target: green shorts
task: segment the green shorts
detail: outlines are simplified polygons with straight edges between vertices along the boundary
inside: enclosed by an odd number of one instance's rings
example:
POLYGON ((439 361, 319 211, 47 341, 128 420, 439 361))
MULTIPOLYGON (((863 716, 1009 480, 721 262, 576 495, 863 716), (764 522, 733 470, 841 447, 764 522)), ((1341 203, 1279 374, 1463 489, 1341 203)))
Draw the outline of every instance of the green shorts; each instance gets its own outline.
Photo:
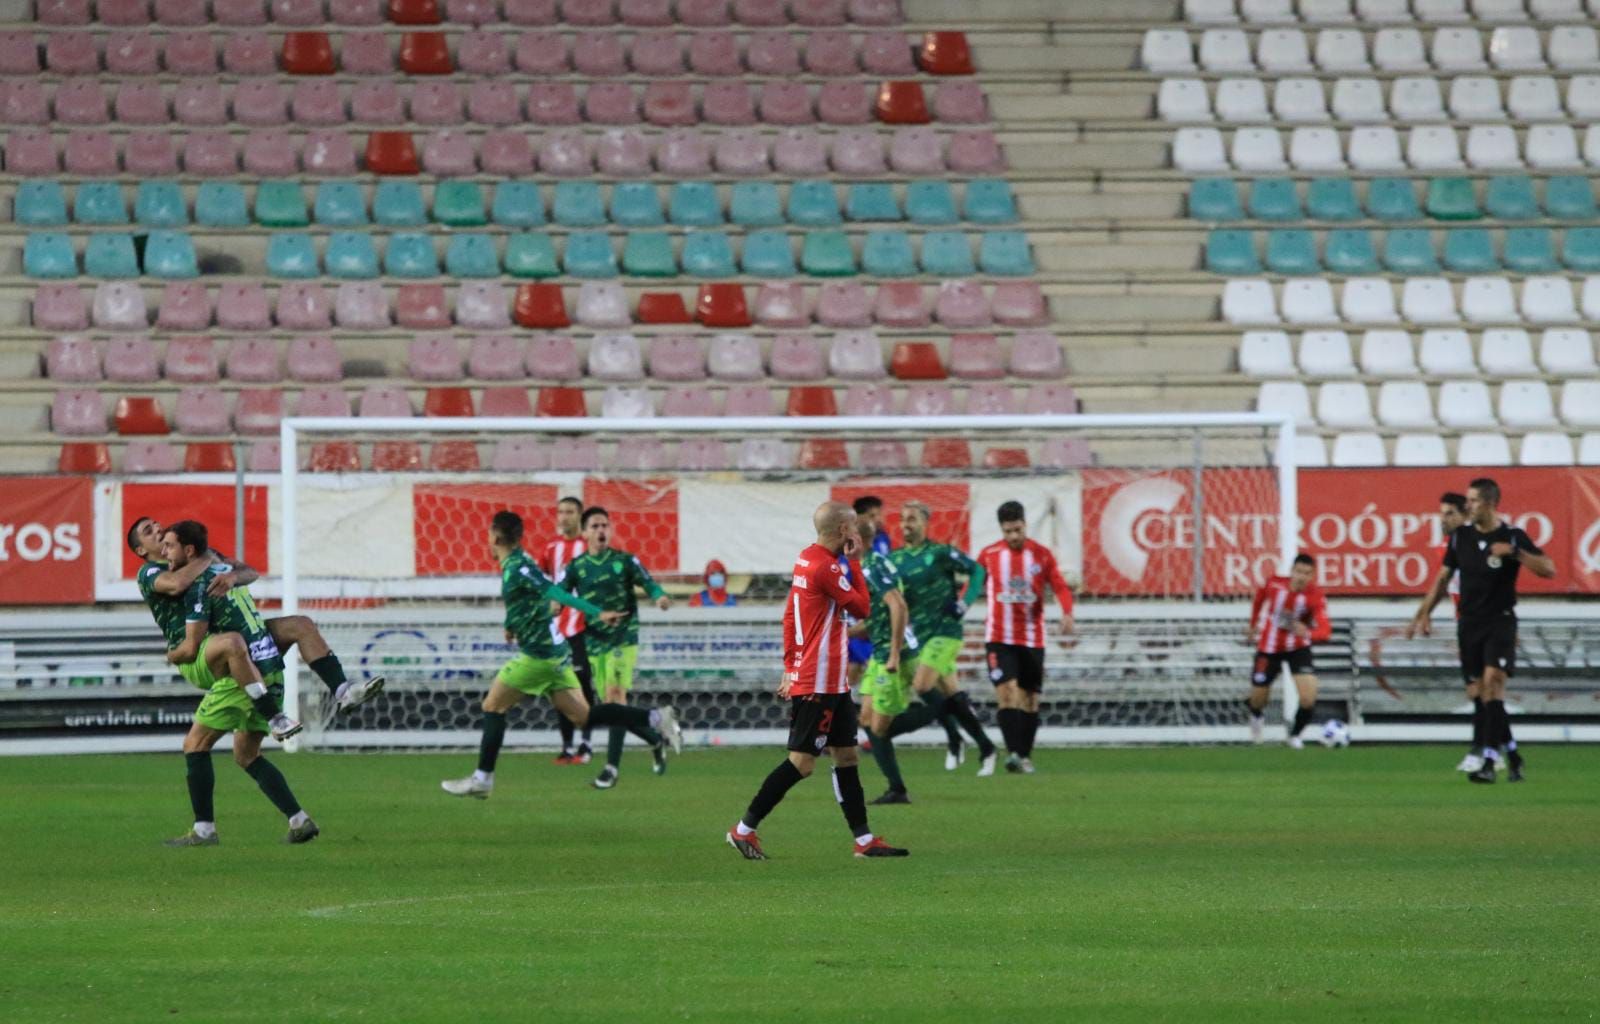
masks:
POLYGON ((207 663, 206 653, 211 637, 209 633, 201 642, 198 655, 193 662, 176 666, 181 677, 199 689, 209 691, 219 682, 232 680, 220 680, 213 675, 207 663))
POLYGON ((934 637, 921 644, 918 653, 918 663, 932 667, 942 678, 955 675, 957 660, 963 645, 963 639, 951 637, 934 637))
POLYGON ((608 687, 617 687, 629 692, 633 687, 635 668, 638 652, 637 645, 629 645, 598 652, 592 647, 587 651, 592 673, 592 683, 599 699, 603 700, 608 687))
POLYGON ((506 685, 529 696, 546 696, 560 690, 577 689, 580 685, 576 675, 568 662, 549 659, 540 659, 524 654, 519 654, 506 663, 500 670, 497 678, 506 685))
MULTIPOLYGON (((213 683, 194 714, 194 721, 202 726, 224 732, 244 731, 254 733, 268 733, 270 729, 268 721, 257 712, 248 694, 233 679, 225 678, 213 683)), ((283 673, 271 673, 263 677, 263 681, 281 704, 283 688, 283 673)))
POLYGON ((897 672, 890 673, 881 659, 875 657, 868 662, 863 679, 862 693, 867 695, 870 682, 874 713, 893 716, 909 709, 913 692, 912 681, 915 675, 917 662, 916 658, 907 658, 903 651, 897 672))

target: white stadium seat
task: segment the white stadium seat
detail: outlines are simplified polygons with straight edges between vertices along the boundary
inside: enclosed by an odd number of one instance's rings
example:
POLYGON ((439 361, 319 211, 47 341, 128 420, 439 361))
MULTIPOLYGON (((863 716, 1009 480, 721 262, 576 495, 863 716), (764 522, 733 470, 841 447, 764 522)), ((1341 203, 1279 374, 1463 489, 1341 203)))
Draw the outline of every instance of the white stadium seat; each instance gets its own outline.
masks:
POLYGON ((1538 276, 1525 279, 1522 286, 1521 305, 1522 318, 1529 323, 1571 323, 1579 320, 1578 310, 1575 306, 1570 282, 1565 277, 1549 276, 1538 276))
POLYGON ((1364 36, 1359 31, 1352 29, 1324 29, 1317 34, 1314 55, 1317 66, 1324 72, 1365 72, 1371 69, 1364 36))
POLYGON ((1281 135, 1277 128, 1242 128, 1234 133, 1230 153, 1230 159, 1233 166, 1239 170, 1254 172, 1281 171, 1287 167, 1281 135))
POLYGON ((1271 285, 1265 279, 1233 278, 1225 283, 1222 301, 1222 315, 1227 322, 1235 324, 1275 324, 1280 322, 1271 285))
POLYGON ((1208 24, 1226 24, 1238 22, 1238 16, 1232 0, 1183 0, 1183 16, 1185 21, 1208 24))
POLYGON ((1504 121, 1505 115, 1498 84, 1495 79, 1485 76, 1459 76, 1451 82, 1448 99, 1448 107, 1452 117, 1458 120, 1477 121, 1504 121))
POLYGON ((1388 461, 1383 440, 1376 432, 1355 432, 1336 435, 1330 460, 1334 467, 1376 467, 1388 465, 1388 461))
POLYGON ((1382 123, 1388 121, 1388 114, 1385 108, 1381 85, 1377 80, 1369 78, 1340 78, 1335 83, 1332 95, 1332 113, 1337 120, 1358 123, 1382 123))
POLYGON ((1523 167, 1514 130, 1506 124, 1488 125, 1478 124, 1470 127, 1467 134, 1466 155, 1468 164, 1474 168, 1495 169, 1517 169, 1523 167))
POLYGON ((1160 117, 1167 122, 1209 122, 1213 118, 1205 83, 1199 79, 1183 78, 1167 78, 1162 81, 1157 94, 1157 109, 1160 117))
POLYGON ((1221 134, 1216 128, 1182 128, 1176 133, 1173 145, 1173 163, 1179 170, 1190 173, 1206 173, 1227 170, 1228 163, 1221 134))
POLYGON ((1297 426, 1309 428, 1316 424, 1311 414, 1309 394, 1304 384, 1296 381, 1269 381, 1261 384, 1258 390, 1256 404, 1257 411, 1271 413, 1286 414, 1293 417, 1297 426))
POLYGON ((1433 34, 1431 51, 1432 65, 1439 70, 1452 72, 1482 70, 1487 67, 1483 50, 1482 40, 1477 30, 1472 28, 1453 27, 1440 29, 1433 34))
POLYGON ((1366 386, 1358 382, 1336 382, 1322 385, 1319 390, 1317 404, 1317 420, 1325 426, 1339 428, 1356 428, 1374 425, 1370 398, 1366 386))
POLYGON ((1497 27, 1491 35, 1489 42, 1489 52, 1492 63, 1500 70, 1534 70, 1546 68, 1546 64, 1543 56, 1538 32, 1529 25, 1497 27))
POLYGON ((1395 79, 1391 86, 1389 107, 1396 120, 1407 122, 1445 121, 1444 102, 1439 80, 1430 76, 1407 76, 1395 79))
POLYGON ((1522 439, 1519 451, 1519 464, 1529 466, 1569 466, 1575 463, 1572 439, 1565 433, 1549 431, 1537 431, 1526 434, 1522 439))
MULTIPOLYGON (((1513 118, 1529 121, 1560 120, 1563 116, 1560 93, 1555 79, 1548 76, 1519 76, 1512 79, 1507 91, 1507 109, 1513 118)), ((1533 159, 1531 142, 1529 146, 1529 161, 1533 159)))
POLYGON ((1377 22, 1410 22, 1411 14, 1408 8, 1407 0, 1356 0, 1355 7, 1358 16, 1362 21, 1377 22))
POLYGON ((1345 164, 1337 131, 1330 127, 1314 127, 1302 126, 1294 129, 1291 134, 1289 156, 1291 164, 1298 170, 1313 171, 1327 171, 1345 168, 1345 164))
POLYGON ((1388 428, 1412 428, 1433 427, 1437 424, 1433 412, 1433 405, 1427 386, 1419 381, 1389 381, 1379 385, 1377 407, 1379 421, 1388 428))
POLYGON ((1272 107, 1274 116, 1280 120, 1291 122, 1324 122, 1330 119, 1322 83, 1314 78, 1286 78, 1277 82, 1273 90, 1272 107))
POLYGON ((1289 323, 1308 324, 1330 324, 1338 321, 1339 317, 1335 309, 1333 293, 1330 283, 1324 278, 1305 278, 1291 280, 1285 283, 1282 294, 1281 307, 1284 320, 1289 323))
POLYGON ((1511 452, 1507 438, 1501 433, 1469 433, 1462 435, 1458 443, 1456 461, 1458 465, 1469 466, 1501 467, 1511 465, 1511 452))
POLYGON ((1296 371, 1289 335, 1282 331, 1247 331, 1241 337, 1238 359, 1241 372, 1254 377, 1292 377, 1296 371))
POLYGON ((1264 122, 1271 121, 1264 82, 1259 78, 1224 78, 1217 85, 1214 107, 1217 117, 1224 122, 1264 122))
POLYGON ((1351 131, 1349 137, 1349 164, 1356 170, 1375 172, 1385 172, 1403 170, 1405 166, 1401 153, 1400 139, 1395 129, 1387 124, 1359 127, 1351 131))
POLYGON ((1548 386, 1542 379, 1506 381, 1501 387, 1499 396, 1498 417, 1502 423, 1514 427, 1537 427, 1552 426, 1556 424, 1554 401, 1548 386))
POLYGON ((1341 295, 1340 310, 1342 319, 1351 323, 1362 324, 1387 324, 1399 322, 1399 316, 1395 309, 1393 292, 1387 279, 1370 277, 1348 279, 1345 283, 1341 295))
POLYGON ((1578 168, 1583 166, 1576 137, 1571 126, 1564 123, 1531 124, 1525 139, 1527 162, 1532 168, 1553 170, 1578 168))
POLYGON ((1443 439, 1438 434, 1407 433, 1396 436, 1392 464, 1396 466, 1415 467, 1444 466, 1448 464, 1448 453, 1443 439))
POLYGON ((1240 29, 1207 29, 1202 33, 1199 48, 1200 63, 1208 71, 1220 73, 1252 71, 1256 68, 1251 55, 1248 36, 1240 29))
POLYGON ((1463 167, 1458 138, 1454 129, 1443 125, 1422 125, 1410 129, 1407 135, 1406 162, 1413 168, 1420 170, 1454 170, 1463 167))
POLYGON ((1298 9, 1301 21, 1312 23, 1344 23, 1353 21, 1355 17, 1351 7, 1351 0, 1299 0, 1298 9))
POLYGON ((1600 67, 1600 42, 1593 27, 1586 25, 1562 25, 1551 30, 1549 38, 1549 60, 1552 67, 1563 70, 1587 70, 1600 67))
POLYGON ((1481 21, 1523 21, 1528 18, 1522 0, 1471 0, 1471 16, 1481 21))
POLYGON ((1308 43, 1304 31, 1296 29, 1269 29, 1260 34, 1257 46, 1257 63, 1263 71, 1276 74, 1309 72, 1313 70, 1308 43))
POLYGON ((1590 124, 1585 130, 1582 147, 1584 161, 1592 166, 1600 166, 1600 125, 1590 124))
POLYGON ((1196 69, 1189 33, 1174 29, 1151 29, 1146 31, 1141 45, 1141 63, 1147 70, 1160 74, 1192 72, 1196 69))
POLYGON ((1240 13, 1246 22, 1261 24, 1273 24, 1296 23, 1298 19, 1294 11, 1292 0, 1240 0, 1240 13))
POLYGON ((1595 359, 1592 339, 1588 331, 1580 328, 1553 328, 1543 331, 1539 347, 1539 362, 1545 372, 1565 376, 1589 375, 1600 371, 1595 359))
POLYGON ((1448 428, 1474 428, 1495 426, 1496 422, 1487 385, 1480 381, 1448 381, 1439 387, 1438 414, 1440 422, 1448 428))
POLYGON ((1411 277, 1404 280, 1401 297, 1401 312, 1407 321, 1420 324, 1453 323, 1459 319, 1450 282, 1444 278, 1424 277, 1411 277))
POLYGON ((1595 320, 1600 319, 1600 276, 1591 276, 1584 279, 1581 288, 1581 306, 1584 320, 1595 320))
POLYGON ((1480 345, 1479 362, 1484 372, 1489 375, 1505 377, 1538 373, 1538 369, 1534 362, 1531 340, 1526 330, 1519 328, 1496 328, 1483 331, 1480 345))
POLYGON ((1469 19, 1465 0, 1413 0, 1412 6, 1413 12, 1419 22, 1461 22, 1469 19))
POLYGON ((1510 283, 1507 279, 1500 277, 1469 277, 1463 284, 1461 306, 1462 317, 1472 323, 1514 323, 1520 321, 1510 283))
POLYGON ((1560 411, 1562 421, 1574 427, 1591 428, 1600 427, 1600 381, 1594 380, 1567 381, 1562 388, 1560 411))
POLYGON ((1436 328, 1424 331, 1421 338, 1419 364, 1423 373, 1430 376, 1461 377, 1474 377, 1479 374, 1470 339, 1466 331, 1456 328, 1436 328))
POLYGON ((1587 466, 1600 465, 1600 432, 1589 432, 1581 436, 1578 449, 1578 464, 1587 466))
POLYGON ((1565 97, 1566 110, 1572 117, 1583 120, 1600 119, 1600 76, 1592 75, 1575 75, 1568 81, 1565 97))
POLYGON ((1529 14, 1534 20, 1555 22, 1564 21, 1578 21, 1584 18, 1583 0, 1528 0, 1527 5, 1529 14))
POLYGON ((1328 452, 1324 441, 1320 436, 1297 431, 1295 438, 1294 447, 1297 468, 1320 468, 1328 466, 1328 452))
POLYGON ((1301 338, 1299 348, 1299 367, 1306 375, 1316 377, 1343 376, 1353 375, 1357 370, 1352 359, 1350 340, 1345 331, 1340 330, 1306 331, 1301 338))
POLYGON ((1377 329, 1365 331, 1360 346, 1360 358, 1361 372, 1371 376, 1394 377, 1405 377, 1417 374, 1417 366, 1411 336, 1407 331, 1377 329))

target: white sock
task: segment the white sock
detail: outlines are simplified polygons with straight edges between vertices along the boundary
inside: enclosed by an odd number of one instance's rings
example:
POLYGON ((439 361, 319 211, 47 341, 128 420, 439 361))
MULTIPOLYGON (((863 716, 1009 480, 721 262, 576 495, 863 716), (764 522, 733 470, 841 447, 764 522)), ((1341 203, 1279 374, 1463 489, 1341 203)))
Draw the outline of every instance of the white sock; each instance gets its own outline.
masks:
POLYGON ((247 695, 253 698, 259 698, 264 696, 269 692, 263 683, 257 682, 253 682, 245 685, 245 691, 247 695))
POLYGON ((210 838, 216 834, 216 828, 214 822, 205 821, 207 822, 196 821, 193 826, 193 832, 202 838, 210 838))
POLYGON ((480 782, 492 785, 493 781, 493 772, 485 772, 481 770, 474 770, 472 777, 474 781, 480 782))
POLYGON ((649 713, 649 724, 652 729, 658 729, 661 723, 661 714, 658 708, 652 708, 649 713))
POLYGON ((855 841, 858 846, 865 846, 869 844, 874 840, 874 835, 869 832, 861 836, 857 836, 855 841))
POLYGON ((740 837, 746 837, 754 834, 756 830, 750 828, 740 820, 735 827, 735 834, 740 837))
POLYGON ((289 824, 291 828, 298 828, 303 826, 309 819, 309 815, 302 810, 289 818, 289 824))

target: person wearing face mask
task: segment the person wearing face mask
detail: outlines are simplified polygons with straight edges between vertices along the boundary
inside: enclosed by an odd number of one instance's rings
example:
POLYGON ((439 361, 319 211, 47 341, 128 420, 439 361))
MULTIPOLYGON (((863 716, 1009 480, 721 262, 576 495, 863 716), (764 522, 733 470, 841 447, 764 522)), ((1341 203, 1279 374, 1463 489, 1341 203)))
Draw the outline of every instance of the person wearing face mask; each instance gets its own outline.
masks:
POLYGON ((690 602, 691 607, 727 607, 737 605, 737 597, 727 590, 727 569, 720 560, 713 559, 708 562, 703 577, 706 588, 691 597, 690 602))

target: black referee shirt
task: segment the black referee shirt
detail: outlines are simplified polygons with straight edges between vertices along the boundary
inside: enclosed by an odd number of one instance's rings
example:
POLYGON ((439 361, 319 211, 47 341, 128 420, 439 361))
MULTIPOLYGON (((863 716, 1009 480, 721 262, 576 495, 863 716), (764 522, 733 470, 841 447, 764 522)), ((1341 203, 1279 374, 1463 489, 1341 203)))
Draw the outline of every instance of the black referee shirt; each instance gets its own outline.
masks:
POLYGON ((1460 616, 1462 620, 1480 620, 1512 613, 1517 600, 1516 584, 1521 564, 1514 552, 1525 551, 1538 555, 1543 553, 1522 529, 1501 522, 1491 531, 1481 532, 1472 524, 1463 525, 1451 534, 1442 564, 1460 573, 1460 616), (1514 554, 1503 557, 1492 556, 1489 549, 1501 542, 1512 544, 1514 554))

